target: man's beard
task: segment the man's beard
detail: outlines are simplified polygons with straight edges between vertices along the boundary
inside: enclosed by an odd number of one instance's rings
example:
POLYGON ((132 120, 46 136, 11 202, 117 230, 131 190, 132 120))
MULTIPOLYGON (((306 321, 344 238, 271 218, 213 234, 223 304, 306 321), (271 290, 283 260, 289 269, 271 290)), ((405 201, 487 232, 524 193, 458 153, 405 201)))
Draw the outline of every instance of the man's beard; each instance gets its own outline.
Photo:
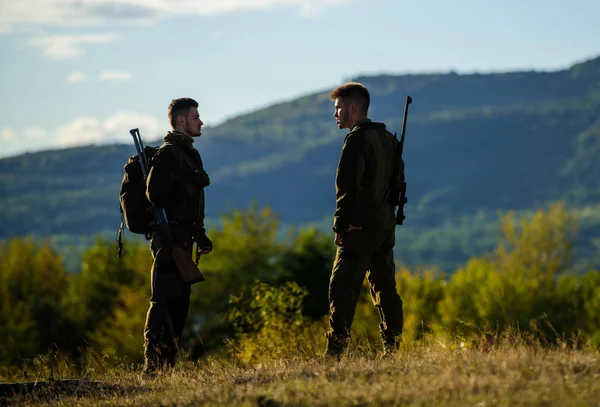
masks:
POLYGON ((343 129, 347 127, 348 115, 346 114, 339 116, 338 120, 339 122, 338 127, 341 129, 343 129))
POLYGON ((193 131, 189 125, 187 125, 186 128, 186 133, 190 135, 192 137, 197 137, 201 136, 201 130, 198 130, 197 133, 193 131))

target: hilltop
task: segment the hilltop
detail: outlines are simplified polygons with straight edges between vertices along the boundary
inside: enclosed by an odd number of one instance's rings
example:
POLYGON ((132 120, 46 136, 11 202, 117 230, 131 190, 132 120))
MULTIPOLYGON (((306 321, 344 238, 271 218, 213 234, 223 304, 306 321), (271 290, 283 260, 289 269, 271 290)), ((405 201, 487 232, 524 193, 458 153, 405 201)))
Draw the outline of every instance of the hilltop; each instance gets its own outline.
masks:
MULTIPOLYGON (((439 264, 448 268, 494 245, 497 237, 497 211, 515 210, 525 215, 556 200, 563 200, 582 217, 579 248, 589 262, 598 252, 593 240, 600 232, 600 135, 600 57, 552 72, 516 72, 485 74, 426 74, 359 76, 352 79, 365 83, 372 95, 371 119, 386 122, 390 131, 399 131, 404 100, 407 94, 413 97, 407 129, 405 156, 409 200, 405 225, 398 229, 398 256, 407 264, 439 264)), ((217 224, 219 215, 229 208, 247 208, 253 200, 260 205, 270 205, 285 225, 316 225, 326 230, 330 228, 334 202, 333 181, 344 133, 335 127, 327 89, 234 118, 219 126, 207 129, 197 144, 213 183, 207 190, 207 215, 212 226, 217 224)), ((18 155, 0 160, 0 238, 32 234, 39 237, 58 236, 67 241, 90 235, 113 233, 119 223, 118 196, 123 164, 134 151, 133 146, 121 144, 70 148, 18 155)))

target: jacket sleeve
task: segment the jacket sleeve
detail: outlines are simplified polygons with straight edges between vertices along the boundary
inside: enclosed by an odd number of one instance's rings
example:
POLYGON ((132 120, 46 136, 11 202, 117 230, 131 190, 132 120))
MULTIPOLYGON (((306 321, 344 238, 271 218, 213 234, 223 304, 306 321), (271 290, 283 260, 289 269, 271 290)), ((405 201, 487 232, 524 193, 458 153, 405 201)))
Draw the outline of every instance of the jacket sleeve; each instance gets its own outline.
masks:
POLYGON ((333 230, 337 233, 344 233, 347 229, 349 225, 360 226, 356 223, 357 215, 357 201, 362 188, 361 185, 361 179, 365 169, 365 136, 363 132, 349 133, 343 145, 341 155, 336 174, 336 209, 334 215, 334 223, 333 230))
POLYGON ((174 195, 177 195, 174 184, 177 164, 177 158, 173 149, 168 147, 159 149, 152 159, 152 165, 147 178, 146 189, 146 195, 149 201, 154 204, 164 208, 168 205, 169 201, 172 201, 174 195))

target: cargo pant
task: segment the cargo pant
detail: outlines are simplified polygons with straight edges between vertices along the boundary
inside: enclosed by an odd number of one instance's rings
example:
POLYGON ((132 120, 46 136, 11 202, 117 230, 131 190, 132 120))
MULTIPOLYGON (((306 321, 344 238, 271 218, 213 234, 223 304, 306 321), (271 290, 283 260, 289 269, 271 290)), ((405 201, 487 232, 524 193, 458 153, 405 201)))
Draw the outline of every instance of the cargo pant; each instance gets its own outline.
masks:
POLYGON ((393 249, 395 243, 394 224, 377 230, 353 230, 343 235, 342 244, 337 250, 330 280, 329 291, 330 315, 329 324, 331 329, 326 335, 328 341, 326 353, 332 355, 339 355, 346 349, 350 335, 351 328, 361 288, 366 274, 369 283, 371 297, 374 305, 378 308, 381 318, 380 331, 384 348, 397 345, 401 340, 403 325, 403 316, 402 301, 396 289, 394 256, 393 249))
MULTIPOLYGON (((160 233, 153 231, 150 246, 154 261, 152 266, 150 306, 147 313, 144 334, 145 371, 152 372, 162 368, 171 369, 175 366, 179 350, 179 344, 187 317, 190 303, 190 285, 183 283, 173 260, 168 251, 161 250, 162 242, 160 233)), ((174 226, 170 228, 178 246, 189 250, 191 255, 193 245, 191 235, 183 229, 174 226)))

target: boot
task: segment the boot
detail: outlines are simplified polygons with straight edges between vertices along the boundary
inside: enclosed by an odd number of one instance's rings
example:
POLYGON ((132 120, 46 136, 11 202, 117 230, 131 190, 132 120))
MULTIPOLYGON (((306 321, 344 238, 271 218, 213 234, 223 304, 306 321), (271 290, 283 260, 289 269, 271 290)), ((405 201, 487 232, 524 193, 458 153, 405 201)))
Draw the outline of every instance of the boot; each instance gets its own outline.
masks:
POLYGON ((349 339, 347 336, 336 335, 331 333, 326 334, 327 340, 327 346, 325 351, 322 356, 324 358, 334 358, 339 360, 348 347, 349 339))
POLYGON ((386 335, 382 333, 383 357, 393 357, 398 353, 400 345, 402 341, 402 335, 398 334, 386 335))
POLYGON ((399 349, 399 343, 397 342, 383 342, 383 352, 382 356, 385 357, 392 357, 396 355, 398 353, 399 349))

